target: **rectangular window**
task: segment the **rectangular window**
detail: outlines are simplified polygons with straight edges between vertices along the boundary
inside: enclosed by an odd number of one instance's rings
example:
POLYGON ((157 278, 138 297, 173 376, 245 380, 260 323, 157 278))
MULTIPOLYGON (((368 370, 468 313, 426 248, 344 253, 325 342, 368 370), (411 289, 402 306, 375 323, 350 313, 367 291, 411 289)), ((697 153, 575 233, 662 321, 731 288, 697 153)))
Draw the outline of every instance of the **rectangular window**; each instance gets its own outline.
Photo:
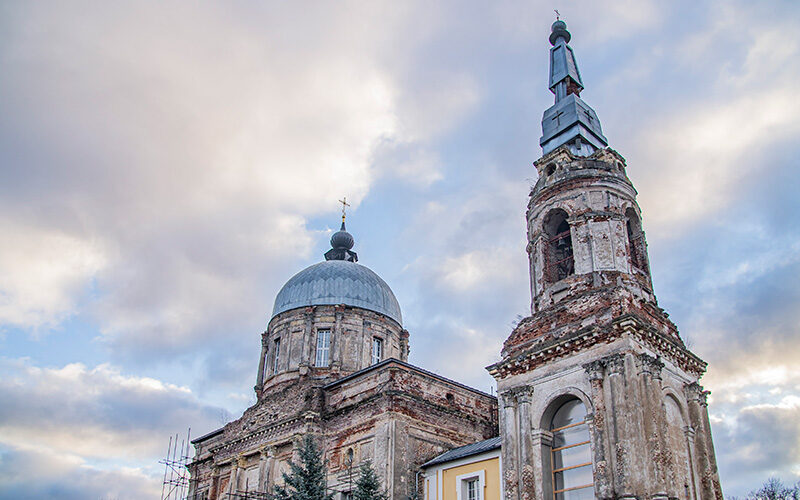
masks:
POLYGON ((371 364, 375 364, 379 363, 382 359, 383 355, 383 340, 377 337, 373 337, 372 345, 371 360, 371 364))
POLYGON ((456 476, 456 500, 483 500, 485 484, 485 470, 480 470, 456 476))
POLYGON ((273 374, 279 372, 280 350, 280 338, 276 338, 274 341, 273 356, 273 365, 272 363, 273 374))
POLYGON ((330 338, 330 330, 318 330, 317 334, 316 355, 315 366, 320 367, 327 367, 329 364, 330 338))
POLYGON ((479 495, 479 478, 474 478, 466 481, 466 492, 467 490, 466 500, 480 500, 479 495))

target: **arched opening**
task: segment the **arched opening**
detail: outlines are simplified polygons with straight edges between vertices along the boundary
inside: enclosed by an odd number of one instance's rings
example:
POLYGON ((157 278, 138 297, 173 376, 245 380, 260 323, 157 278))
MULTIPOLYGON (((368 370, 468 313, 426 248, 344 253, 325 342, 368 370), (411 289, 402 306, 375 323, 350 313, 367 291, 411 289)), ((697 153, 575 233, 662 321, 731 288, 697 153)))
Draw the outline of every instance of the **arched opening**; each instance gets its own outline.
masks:
POLYGON ((631 207, 626 210, 626 224, 628 239, 628 247, 631 266, 646 273, 649 273, 647 262, 644 238, 644 234, 642 230, 641 223, 636 213, 631 207))
POLYGON ((587 420, 587 411, 585 405, 578 398, 571 398, 561 404, 555 412, 551 420, 549 429, 553 436, 552 446, 550 452, 550 471, 551 487, 554 500, 589 500, 594 498, 594 492, 590 435, 587 420))
POLYGON ((546 175, 548 176, 552 176, 555 172, 556 168, 554 164, 552 163, 551 163, 547 166, 546 171, 546 175))
POLYGON ((668 475, 668 482, 675 488, 673 493, 690 498, 689 492, 692 488, 691 470, 689 463, 689 451, 686 433, 686 423, 679 403, 671 394, 664 397, 664 406, 667 423, 667 447, 669 460, 668 475))
POLYGON ((550 212, 544 221, 544 230, 547 238, 545 252, 545 279, 552 284, 574 274, 574 259, 570 228, 567 219, 568 215, 563 209, 557 209, 550 212))

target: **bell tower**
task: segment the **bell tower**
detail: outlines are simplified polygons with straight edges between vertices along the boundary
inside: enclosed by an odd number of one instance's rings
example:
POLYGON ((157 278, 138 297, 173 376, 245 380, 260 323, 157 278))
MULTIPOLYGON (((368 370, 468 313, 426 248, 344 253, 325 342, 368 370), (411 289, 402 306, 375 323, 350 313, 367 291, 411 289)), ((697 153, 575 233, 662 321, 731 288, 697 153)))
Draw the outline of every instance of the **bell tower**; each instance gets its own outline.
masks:
POLYGON ((543 155, 535 164, 539 177, 531 192, 526 215, 531 294, 531 315, 520 322, 504 343, 501 361, 487 368, 497 381, 500 400, 500 431, 503 438, 503 481, 506 500, 583 499, 722 499, 706 404, 707 393, 698 383, 707 365, 685 347, 677 329, 657 303, 653 290, 640 208, 622 156, 609 147, 596 112, 579 97, 584 88, 565 22, 556 20, 551 35, 549 87, 556 100, 543 114, 541 144, 543 155))

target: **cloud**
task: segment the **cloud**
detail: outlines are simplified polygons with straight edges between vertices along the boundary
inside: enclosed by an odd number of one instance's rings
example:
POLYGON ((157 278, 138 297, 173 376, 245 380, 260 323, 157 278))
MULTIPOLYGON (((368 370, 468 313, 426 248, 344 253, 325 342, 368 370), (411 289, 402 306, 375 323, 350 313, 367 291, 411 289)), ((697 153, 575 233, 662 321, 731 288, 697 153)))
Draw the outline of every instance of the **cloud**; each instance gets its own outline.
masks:
POLYGON ((254 6, 252 11, 206 6, 164 6, 156 2, 127 7, 93 5, 91 17, 79 9, 27 4, 6 8, 0 56, 3 66, 0 129, 0 183, 2 224, 37 228, 38 233, 19 236, 20 246, 0 252, 0 268, 15 272, 3 285, 0 321, 23 327, 53 327, 78 310, 75 299, 91 287, 92 300, 88 307, 107 342, 146 359, 156 359, 219 336, 222 329, 253 330, 263 326, 264 318, 241 320, 265 309, 289 267, 308 257, 316 235, 306 227, 307 218, 331 212, 344 192, 356 207, 381 174, 422 188, 441 178, 438 156, 430 145, 475 107, 479 92, 468 76, 443 68, 418 97, 406 94, 397 73, 404 70, 385 65, 416 45, 395 43, 416 29, 424 35, 437 21, 434 15, 424 27, 407 10, 387 4, 361 9, 321 8, 309 19, 303 7, 286 5, 254 6), (302 14, 305 28, 302 35, 284 22, 302 14), (27 206, 30 198, 44 201, 38 206, 27 206))
POLYGON ((769 477, 780 476, 787 482, 794 483, 800 478, 800 402, 796 396, 788 396, 776 404, 761 404, 743 407, 736 415, 718 417, 714 423, 715 443, 721 444, 725 453, 718 453, 720 466, 726 472, 726 492, 745 493, 764 481, 769 477))
POLYGON ((114 470, 102 470, 88 466, 78 459, 69 458, 37 450, 0 446, 0 498, 25 500, 30 499, 53 498, 82 500, 88 498, 109 499, 134 499, 155 498, 159 496, 161 491, 159 478, 140 469, 120 467, 114 470))
POLYGON ((4 236, 5 243, 0 248, 0 324, 29 328, 38 332, 40 328, 45 330, 56 325, 74 312, 89 282, 105 267, 106 258, 103 248, 95 242, 51 229, 43 229, 0 221, 0 231, 4 236))
POLYGON ((19 449, 33 449, 54 455, 79 457, 83 460, 103 461, 111 460, 120 461, 129 466, 152 462, 163 450, 167 437, 175 432, 182 432, 190 425, 199 433, 211 431, 221 424, 219 417, 225 413, 220 409, 201 403, 188 388, 167 384, 153 378, 125 375, 109 364, 102 364, 91 368, 78 363, 69 364, 59 368, 42 368, 23 360, 0 359, 0 402, 0 443, 19 449))

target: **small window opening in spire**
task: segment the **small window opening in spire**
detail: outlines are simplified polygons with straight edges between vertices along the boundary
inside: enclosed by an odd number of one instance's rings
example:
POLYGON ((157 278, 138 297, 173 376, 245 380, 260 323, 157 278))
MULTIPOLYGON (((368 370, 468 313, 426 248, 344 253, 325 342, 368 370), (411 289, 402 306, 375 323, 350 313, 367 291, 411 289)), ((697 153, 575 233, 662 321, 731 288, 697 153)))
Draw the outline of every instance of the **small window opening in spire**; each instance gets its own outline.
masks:
POLYGON ((552 283, 559 281, 574 273, 574 263, 573 248, 571 237, 570 227, 567 219, 568 215, 564 210, 556 209, 547 216, 545 223, 545 233, 547 237, 545 252, 545 279, 552 283))
POLYGON ((554 164, 552 163, 551 163, 547 166, 546 171, 546 175, 548 176, 552 176, 555 172, 556 168, 554 164))
POLYGON ((646 256, 646 251, 644 238, 644 234, 641 227, 641 223, 636 213, 631 207, 626 210, 626 217, 627 219, 626 226, 628 238, 628 246, 630 262, 632 267, 645 273, 649 272, 646 256))

